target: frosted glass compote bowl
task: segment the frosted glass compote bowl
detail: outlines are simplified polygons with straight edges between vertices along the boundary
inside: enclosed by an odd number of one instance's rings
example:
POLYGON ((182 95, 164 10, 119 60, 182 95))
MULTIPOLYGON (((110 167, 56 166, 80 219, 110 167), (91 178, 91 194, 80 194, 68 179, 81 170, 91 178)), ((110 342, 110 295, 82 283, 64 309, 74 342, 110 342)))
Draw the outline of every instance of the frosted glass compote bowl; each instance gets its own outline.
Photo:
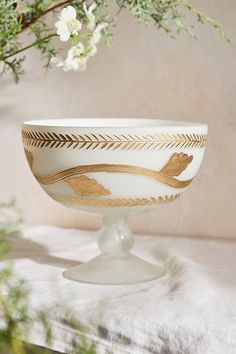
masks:
POLYGON ((207 126, 204 124, 153 119, 66 119, 27 121, 22 126, 22 134, 25 152, 30 167, 35 178, 51 198, 68 207, 103 216, 103 224, 98 239, 98 244, 101 254, 88 262, 64 271, 64 277, 77 281, 99 284, 121 284, 141 282, 154 279, 164 274, 164 269, 158 265, 149 263, 130 253, 133 243, 132 233, 127 223, 127 216, 131 213, 138 213, 154 209, 177 199, 189 185, 198 171, 204 154, 207 131, 207 126))

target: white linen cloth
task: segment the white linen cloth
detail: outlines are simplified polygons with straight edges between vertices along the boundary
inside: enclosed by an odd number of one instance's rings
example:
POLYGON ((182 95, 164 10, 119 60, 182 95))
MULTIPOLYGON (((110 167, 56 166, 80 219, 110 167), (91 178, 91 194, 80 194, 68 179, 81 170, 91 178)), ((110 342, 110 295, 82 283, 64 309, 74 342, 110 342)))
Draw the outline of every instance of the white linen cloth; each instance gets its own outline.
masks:
MULTIPOLYGON (((165 276, 156 280, 140 284, 115 286, 82 284, 62 278, 63 270, 78 263, 87 261, 99 253, 96 243, 96 233, 92 232, 41 225, 28 227, 24 227, 20 235, 14 235, 10 237, 14 248, 8 258, 13 260, 16 273, 27 280, 32 291, 29 305, 34 311, 45 306, 50 307, 49 315, 53 323, 55 339, 52 349, 62 352, 69 353, 69 348, 65 340, 73 334, 72 328, 60 320, 61 302, 69 305, 78 316, 80 321, 91 325, 91 337, 98 345, 99 353, 104 353, 109 348, 111 353, 124 354, 236 354, 236 242, 160 236, 135 236, 134 253, 154 263, 163 263, 167 269, 165 276)), ((39 330, 35 329, 31 337, 32 344, 45 345, 39 330)))

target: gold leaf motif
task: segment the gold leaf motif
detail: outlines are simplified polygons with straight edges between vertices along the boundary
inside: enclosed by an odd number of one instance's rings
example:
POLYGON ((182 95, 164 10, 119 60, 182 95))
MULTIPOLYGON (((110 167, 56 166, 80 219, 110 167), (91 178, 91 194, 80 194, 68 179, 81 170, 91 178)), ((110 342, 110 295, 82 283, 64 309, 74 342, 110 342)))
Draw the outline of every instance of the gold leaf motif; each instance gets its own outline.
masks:
POLYGON ((173 153, 166 165, 159 171, 162 173, 168 176, 172 176, 171 177, 175 176, 179 176, 187 167, 192 161, 194 156, 183 153, 173 153))
POLYGON ((30 167, 31 168, 32 168, 33 162, 33 153, 30 151, 26 149, 24 149, 26 158, 30 167))
POLYGON ((146 135, 104 134, 97 134, 93 133, 87 134, 64 134, 51 132, 28 131, 24 129, 22 131, 22 138, 25 145, 40 148, 52 148, 56 149, 59 148, 93 150, 97 149, 108 150, 156 150, 176 148, 201 148, 205 146, 206 140, 206 135, 196 134, 162 134, 146 135))
POLYGON ((77 194, 83 196, 99 196, 108 195, 112 193, 107 189, 106 189, 99 183, 94 179, 91 179, 84 175, 83 175, 76 177, 65 180, 65 181, 76 193, 77 194))
POLYGON ((50 194, 53 199, 67 206, 72 207, 78 207, 80 206, 96 208, 100 208, 131 207, 136 207, 149 206, 157 204, 164 204, 173 201, 179 197, 180 193, 178 194, 161 196, 145 198, 146 197, 140 198, 130 198, 98 199, 90 199, 75 197, 68 197, 52 194, 50 194))

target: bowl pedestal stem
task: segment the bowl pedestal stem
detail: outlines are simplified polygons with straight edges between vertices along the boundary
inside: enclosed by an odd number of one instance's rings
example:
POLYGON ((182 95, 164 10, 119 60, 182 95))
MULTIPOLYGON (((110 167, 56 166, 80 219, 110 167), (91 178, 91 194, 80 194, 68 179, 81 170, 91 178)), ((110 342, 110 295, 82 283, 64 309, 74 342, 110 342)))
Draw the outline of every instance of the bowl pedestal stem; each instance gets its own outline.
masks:
POLYGON ((126 216, 109 215, 104 217, 103 221, 103 225, 99 233, 98 244, 101 254, 88 262, 74 267, 67 270, 63 273, 64 277, 75 281, 96 284, 109 284, 113 285, 137 283, 152 280, 161 276, 166 272, 163 267, 149 263, 129 252, 131 251, 134 242, 132 232, 128 225, 126 216))

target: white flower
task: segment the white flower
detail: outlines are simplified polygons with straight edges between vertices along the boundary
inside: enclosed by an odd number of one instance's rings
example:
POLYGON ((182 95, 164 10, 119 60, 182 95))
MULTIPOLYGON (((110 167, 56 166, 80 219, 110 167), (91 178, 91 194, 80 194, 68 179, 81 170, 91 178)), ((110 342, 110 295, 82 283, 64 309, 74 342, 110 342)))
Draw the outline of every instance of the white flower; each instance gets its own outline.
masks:
POLYGON ((59 17, 59 21, 56 22, 55 25, 57 29, 57 35, 59 35, 61 41, 68 41, 71 35, 78 35, 78 34, 82 27, 82 25, 80 21, 76 19, 76 11, 73 6, 68 6, 62 10, 60 15, 59 17))
POLYGON ((53 57, 50 61, 50 63, 56 67, 63 67, 64 65, 64 60, 60 57, 53 57))
POLYGON ((93 31, 95 27, 96 21, 95 14, 94 16, 93 11, 96 7, 96 3, 94 3, 87 9, 85 1, 83 4, 83 8, 87 18, 88 24, 87 23, 87 28, 92 31, 93 31))
POLYGON ((87 48, 87 55, 90 57, 94 56, 97 52, 97 47, 96 45, 92 45, 90 44, 87 48))
POLYGON ((89 42, 90 45, 93 46, 99 43, 99 42, 101 38, 101 31, 107 27, 109 25, 106 23, 101 23, 97 25, 95 29, 89 42))
POLYGON ((64 64, 63 70, 66 71, 74 70, 77 71, 82 71, 86 69, 86 65, 87 61, 88 58, 84 55, 85 51, 84 45, 80 42, 77 45, 72 47, 68 52, 67 57, 64 64))

